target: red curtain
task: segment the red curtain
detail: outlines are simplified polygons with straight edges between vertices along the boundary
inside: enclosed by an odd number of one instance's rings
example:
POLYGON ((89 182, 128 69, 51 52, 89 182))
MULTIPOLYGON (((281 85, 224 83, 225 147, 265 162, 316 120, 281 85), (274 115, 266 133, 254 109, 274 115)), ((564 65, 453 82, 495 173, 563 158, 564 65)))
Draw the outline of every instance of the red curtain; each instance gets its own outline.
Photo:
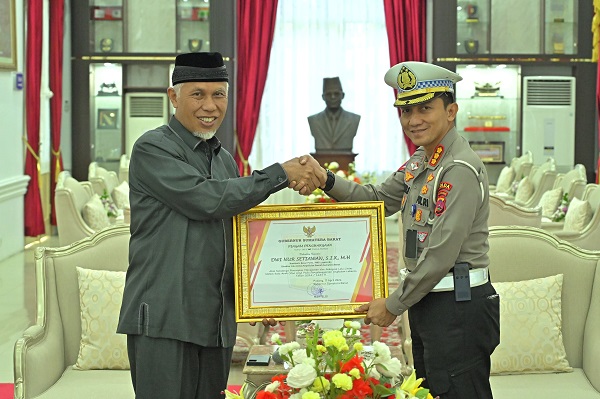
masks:
MULTIPOLYGON (((426 2, 422 0, 384 0, 384 8, 390 57, 390 66, 406 61, 426 61, 426 2)), ((407 144, 409 155, 416 151, 416 147, 405 134, 405 140, 407 144)), ((400 116, 400 111, 398 108, 398 113, 400 116)))
POLYGON ((266 80, 275 25, 278 0, 237 0, 237 66, 236 95, 236 150, 235 158, 242 176, 250 174, 251 170, 248 160, 252 147, 258 122, 260 107, 266 80))
POLYGON ((40 124, 40 104, 41 72, 43 8, 42 0, 29 0, 27 4, 27 26, 25 88, 26 100, 26 119, 27 139, 26 144, 27 148, 25 166, 25 173, 31 177, 25 197, 25 236, 37 236, 45 233, 43 214, 40 195, 39 180, 39 146, 40 124))
POLYGON ((58 175, 63 169, 62 157, 60 149, 61 139, 62 106, 63 62, 64 5, 63 0, 50 1, 50 43, 52 43, 52 51, 50 51, 50 58, 49 83, 53 96, 50 101, 51 133, 51 180, 50 184, 51 210, 51 223, 56 226, 56 219, 54 203, 54 194, 58 175))

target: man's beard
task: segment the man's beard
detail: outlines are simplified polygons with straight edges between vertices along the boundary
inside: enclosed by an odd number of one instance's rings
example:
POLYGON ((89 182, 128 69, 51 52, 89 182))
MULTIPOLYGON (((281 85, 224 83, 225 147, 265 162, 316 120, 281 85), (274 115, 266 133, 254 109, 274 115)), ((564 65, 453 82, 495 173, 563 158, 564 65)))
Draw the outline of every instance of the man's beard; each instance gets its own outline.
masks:
POLYGON ((192 132, 192 133, 195 137, 200 138, 204 140, 208 140, 212 138, 216 133, 216 131, 211 131, 209 132, 203 132, 205 133, 199 132, 192 132))

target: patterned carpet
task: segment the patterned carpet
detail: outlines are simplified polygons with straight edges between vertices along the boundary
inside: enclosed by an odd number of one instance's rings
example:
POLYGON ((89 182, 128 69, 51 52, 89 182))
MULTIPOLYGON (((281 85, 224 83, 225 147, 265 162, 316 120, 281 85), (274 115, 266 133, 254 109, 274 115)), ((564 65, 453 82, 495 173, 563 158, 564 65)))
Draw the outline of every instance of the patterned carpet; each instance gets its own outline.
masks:
MULTIPOLYGON (((387 243, 387 257, 388 279, 389 291, 391 292, 397 288, 398 284, 397 278, 398 274, 398 245, 395 243, 387 243)), ((390 346, 394 346, 400 344, 400 338, 397 323, 400 319, 399 317, 393 324, 388 327, 382 329, 380 341, 390 346)), ((239 340, 234 349, 233 363, 236 363, 245 361, 249 347, 239 340)), ((278 325, 271 328, 267 336, 267 342, 270 342, 270 338, 273 333, 278 333, 281 337, 283 342, 287 342, 283 326, 278 325)), ((361 329, 362 342, 367 345, 371 344, 371 335, 370 326, 363 325, 361 329)))

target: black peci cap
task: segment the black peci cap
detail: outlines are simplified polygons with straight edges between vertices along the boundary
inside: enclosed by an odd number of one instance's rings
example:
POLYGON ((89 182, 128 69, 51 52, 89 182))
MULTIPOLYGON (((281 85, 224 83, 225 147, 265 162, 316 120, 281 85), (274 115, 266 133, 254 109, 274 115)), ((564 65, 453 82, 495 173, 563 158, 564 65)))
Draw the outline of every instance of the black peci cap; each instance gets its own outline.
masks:
POLYGON ((228 74, 221 54, 217 52, 199 52, 193 53, 180 54, 176 57, 174 70, 172 76, 172 85, 188 82, 218 82, 223 81, 228 82, 228 74))

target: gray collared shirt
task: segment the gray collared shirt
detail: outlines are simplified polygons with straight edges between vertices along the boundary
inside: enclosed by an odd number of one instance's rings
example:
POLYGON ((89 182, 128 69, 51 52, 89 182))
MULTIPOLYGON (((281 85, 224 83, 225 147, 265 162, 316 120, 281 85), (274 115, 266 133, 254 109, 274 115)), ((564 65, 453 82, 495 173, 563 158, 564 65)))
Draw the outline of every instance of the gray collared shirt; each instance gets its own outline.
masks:
POLYGON ((234 309, 233 220, 234 216, 259 204, 271 194, 288 186, 287 176, 281 165, 275 164, 246 177, 239 177, 238 168, 231 154, 222 148, 217 137, 206 141, 194 137, 174 116, 168 124, 147 132, 138 139, 132 150, 129 173, 131 213, 131 231, 129 264, 118 328, 118 333, 143 334, 153 337, 169 338, 209 347, 230 347, 235 344, 236 328, 234 309))

